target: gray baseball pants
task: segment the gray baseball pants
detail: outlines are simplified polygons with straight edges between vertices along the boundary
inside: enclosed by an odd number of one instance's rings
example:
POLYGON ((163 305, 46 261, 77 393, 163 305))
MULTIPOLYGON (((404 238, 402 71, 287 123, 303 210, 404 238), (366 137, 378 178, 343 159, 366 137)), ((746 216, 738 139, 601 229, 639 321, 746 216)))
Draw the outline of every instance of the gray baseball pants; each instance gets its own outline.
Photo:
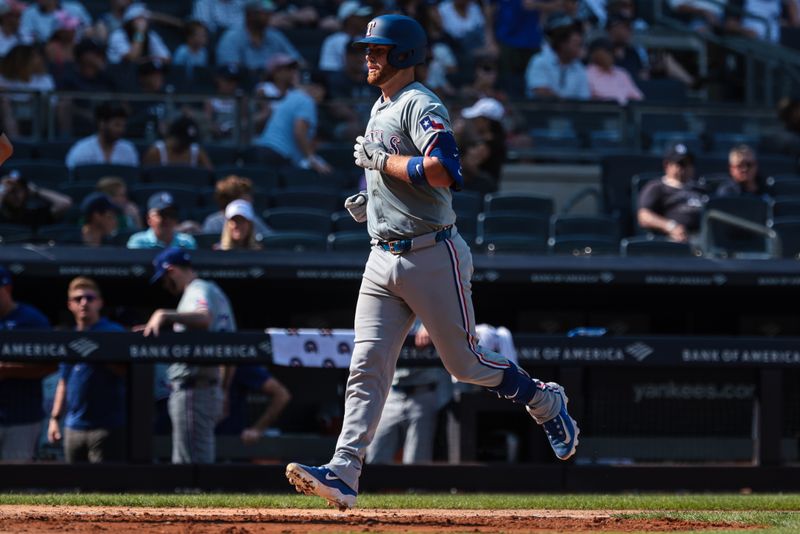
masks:
POLYGON ((222 414, 223 408, 223 395, 220 387, 215 386, 180 389, 173 381, 173 387, 168 402, 168 410, 172 425, 172 463, 179 464, 196 463, 213 463, 215 459, 215 438, 214 429, 222 414))
MULTIPOLYGON (((356 492, 366 450, 375 434, 393 377, 400 351, 416 315, 426 327, 445 367, 458 381, 489 387, 498 386, 510 364, 503 356, 477 347, 471 293, 472 257, 468 246, 453 228, 452 238, 398 255, 373 247, 365 268, 356 308, 355 321, 355 340, 345 398, 345 411, 343 425, 332 460, 326 466, 356 492)), ((560 407, 552 396, 537 392, 531 404, 554 415, 560 407)))
POLYGON ((433 446, 438 410, 438 396, 435 389, 407 393, 391 388, 373 440, 367 451, 367 463, 393 464, 395 452, 402 446, 403 450, 402 464, 410 464, 431 462, 433 458, 433 446))

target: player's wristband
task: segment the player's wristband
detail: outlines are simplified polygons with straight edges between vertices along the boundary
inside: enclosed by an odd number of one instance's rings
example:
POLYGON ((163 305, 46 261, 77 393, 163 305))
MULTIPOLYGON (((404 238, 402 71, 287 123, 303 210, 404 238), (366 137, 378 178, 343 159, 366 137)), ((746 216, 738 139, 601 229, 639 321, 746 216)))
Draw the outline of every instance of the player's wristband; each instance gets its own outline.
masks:
POLYGON ((419 156, 410 158, 407 165, 407 172, 411 183, 418 186, 429 185, 425 175, 424 162, 424 157, 419 156))

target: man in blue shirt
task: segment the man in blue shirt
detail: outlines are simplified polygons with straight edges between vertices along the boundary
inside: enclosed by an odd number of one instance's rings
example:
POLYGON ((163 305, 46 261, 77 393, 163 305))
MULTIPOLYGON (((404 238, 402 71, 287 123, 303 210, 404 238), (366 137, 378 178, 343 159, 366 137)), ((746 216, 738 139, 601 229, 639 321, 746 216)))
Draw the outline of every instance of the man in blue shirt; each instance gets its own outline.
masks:
POLYGON ((245 444, 254 444, 263 436, 266 429, 270 427, 282 412, 291 399, 291 395, 287 388, 279 381, 263 366, 255 365, 241 365, 236 367, 231 377, 230 384, 226 386, 229 410, 228 416, 217 424, 216 433, 220 435, 238 435, 245 444), (265 394, 270 396, 271 400, 262 415, 250 426, 247 422, 247 398, 249 393, 265 394))
POLYGON ((196 249, 196 241, 191 235, 177 231, 179 220, 178 207, 172 195, 166 191, 154 193, 147 201, 147 221, 148 229, 131 235, 127 244, 127 248, 134 249, 159 248, 173 247, 191 249, 196 249))
MULTIPOLYGON (((67 463, 86 462, 122 462, 126 460, 127 440, 126 431, 127 393, 126 380, 127 366, 123 364, 100 364, 80 362, 60 364, 61 377, 58 383, 48 428, 48 442, 53 443, 62 440, 59 419, 66 413, 64 425, 64 450, 67 463)), ((77 277, 71 281, 68 290, 68 307, 75 319, 77 331, 99 331, 122 332, 126 330, 120 325, 100 316, 103 302, 99 288, 94 280, 84 277, 77 277)))
POLYGON ((311 74, 304 77, 299 88, 290 90, 283 99, 274 104, 269 120, 260 136, 252 141, 254 145, 263 147, 261 155, 262 163, 267 164, 289 165, 307 169, 312 169, 320 173, 330 173, 333 169, 323 159, 316 155, 314 139, 318 123, 317 106, 325 97, 325 83, 320 75, 311 74))
POLYGON ((243 25, 230 27, 222 36, 217 46, 216 65, 235 64, 253 70, 260 70, 264 69, 269 58, 276 53, 283 53, 293 57, 301 63, 305 63, 302 57, 281 31, 269 27, 270 13, 275 9, 273 3, 269 0, 250 0, 245 5, 245 19, 243 25))
POLYGON ((559 15, 551 18, 547 23, 546 32, 549 46, 544 47, 542 51, 531 59, 526 70, 525 77, 527 97, 540 99, 552 98, 586 100, 592 98, 586 69, 580 60, 583 53, 583 33, 581 23, 566 15, 559 15))
MULTIPOLYGON (((32 461, 44 416, 42 388, 42 379, 56 369, 55 365, 30 364, 11 362, 0 362, 0 461, 32 461)), ((49 320, 37 309, 26 304, 16 302, 12 295, 12 279, 8 270, 0 265, 0 332, 7 330, 50 330, 49 320)))

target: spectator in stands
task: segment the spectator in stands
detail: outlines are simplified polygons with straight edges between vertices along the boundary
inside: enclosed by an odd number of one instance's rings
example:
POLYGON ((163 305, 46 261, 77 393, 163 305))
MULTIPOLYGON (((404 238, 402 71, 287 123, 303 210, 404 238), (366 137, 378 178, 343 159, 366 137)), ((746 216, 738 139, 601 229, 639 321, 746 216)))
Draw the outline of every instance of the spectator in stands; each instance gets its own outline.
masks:
MULTIPOLYGON (((117 88, 115 80, 108 74, 106 59, 105 48, 91 39, 84 39, 76 45, 74 52, 75 63, 67 66, 64 76, 61 80, 57 80, 57 86, 60 90, 90 93, 114 92, 117 88)), ((74 135, 88 135, 95 128, 94 109, 94 101, 87 99, 74 99, 61 96, 58 101, 57 110, 60 125, 63 131, 70 132, 74 135)))
POLYGON ((800 99, 785 97, 778 102, 777 109, 777 117, 783 126, 782 130, 778 130, 772 135, 764 141, 764 146, 769 146, 773 152, 786 154, 796 157, 800 152, 800 99))
MULTIPOLYGON (((170 364, 167 375, 171 382, 171 391, 168 403, 169 415, 172 422, 173 451, 172 463, 212 463, 215 459, 214 427, 223 414, 223 391, 221 386, 230 384, 230 368, 211 365, 192 365, 182 362, 170 364)), ((236 332, 236 322, 229 300, 221 289, 213 282, 198 278, 192 267, 190 255, 187 251, 175 248, 169 248, 158 255, 153 262, 155 271, 150 283, 159 282, 166 291, 181 298, 176 309, 156 309, 146 324, 134 328, 147 336, 158 336, 162 330, 171 326, 178 332, 189 331, 236 332)))
POLYGON ((147 221, 148 229, 134 234, 128 239, 127 248, 131 249, 176 247, 178 248, 193 249, 197 248, 195 240, 191 235, 177 231, 179 223, 179 214, 178 207, 172 195, 167 190, 153 194, 148 200, 147 207, 147 221))
POLYGON ((95 107, 95 120, 97 127, 97 133, 78 141, 70 148, 65 161, 67 167, 72 168, 81 165, 110 163, 114 164, 139 166, 139 157, 135 147, 130 141, 123 139, 127 126, 127 113, 121 105, 110 102, 105 102, 95 107))
POLYGON ((542 29, 543 17, 561 10, 561 2, 546 0, 518 0, 502 1, 497 0, 485 3, 486 33, 486 43, 488 51, 499 53, 500 72, 506 75, 515 75, 525 69, 531 58, 542 46, 542 29))
POLYGON ((727 32, 741 34, 746 36, 776 43, 780 43, 781 25, 781 15, 785 12, 790 26, 800 26, 800 9, 795 0, 743 0, 744 17, 741 13, 734 11, 728 15, 725 25, 727 32))
POLYGON ((174 65, 179 66, 183 66, 189 74, 196 67, 207 67, 209 64, 208 51, 207 49, 209 36, 208 31, 202 23, 195 20, 187 22, 184 30, 185 34, 185 43, 179 46, 175 53, 173 61, 174 65))
POLYGON ((228 204, 225 210, 225 223, 222 230, 219 244, 214 247, 218 250, 260 250, 262 247, 259 242, 260 235, 257 234, 254 223, 255 218, 255 214, 251 203, 242 199, 237 199, 228 204))
MULTIPOLYGON (((363 5, 357 0, 346 0, 340 4, 337 15, 341 25, 341 30, 326 37, 322 44, 319 62, 319 70, 332 72, 342 72, 346 67, 346 52, 353 39, 361 36, 370 16, 374 13, 370 5, 363 5)), ((363 72, 363 61, 361 66, 363 72)))
MULTIPOLYGON (((216 182, 214 197, 217 204, 221 210, 207 216, 202 227, 202 232, 208 234, 221 233, 226 223, 226 219, 225 210, 230 203, 238 199, 244 200, 252 205, 253 199, 253 182, 248 178, 234 175, 230 175, 216 182)), ((266 235, 273 232, 260 217, 254 214, 252 220, 256 234, 266 235)))
POLYGON ((627 70, 634 80, 646 80, 664 77, 680 81, 688 87, 692 87, 697 83, 695 79, 675 58, 669 51, 661 49, 648 52, 643 46, 633 46, 633 26, 635 22, 632 11, 626 8, 620 11, 610 11, 607 19, 606 28, 608 36, 612 43, 614 50, 615 64, 627 70))
POLYGON ((18 44, 22 44, 22 38, 20 30, 20 24, 21 14, 25 6, 16 0, 0 0, 0 57, 4 57, 8 52, 12 48, 18 44))
POLYGON ((162 165, 181 165, 205 168, 211 170, 213 166, 207 154, 198 142, 199 136, 198 127, 194 120, 186 116, 181 116, 170 124, 166 138, 155 142, 145 153, 142 159, 143 165, 157 166, 162 165))
POLYGON ((530 60, 525 75, 527 95, 536 99, 550 98, 588 100, 591 95, 586 69, 580 60, 583 52, 583 32, 580 24, 569 16, 556 16, 549 19, 545 30, 549 45, 530 60))
POLYGON ((73 64, 75 60, 74 50, 75 50, 77 30, 80 24, 80 20, 64 11, 58 11, 54 20, 54 26, 44 48, 44 54, 47 65, 56 85, 60 86, 68 70, 73 64))
POLYGON ((624 106, 630 100, 639 101, 645 97, 636 85, 627 71, 614 65, 614 52, 612 42, 605 38, 597 38, 589 45, 589 58, 590 64, 587 69, 587 75, 592 96, 596 100, 612 100, 624 106))
POLYGON ((97 40, 102 43, 106 43, 109 37, 113 32, 122 27, 124 14, 126 10, 131 4, 133 0, 109 0, 109 11, 100 15, 95 26, 94 34, 97 40))
MULTIPOLYGON (((55 443, 62 440, 62 432, 58 422, 65 415, 63 434, 66 463, 83 463, 124 462, 127 458, 127 364, 75 363, 61 363, 59 369, 60 373, 48 427, 48 442, 55 443)), ((75 320, 75 330, 79 332, 125 332, 124 327, 100 315, 103 305, 102 295, 96 281, 85 277, 77 277, 69 283, 67 305, 75 320)))
POLYGON ((216 425, 216 435, 237 435, 245 445, 251 445, 257 443, 264 435, 266 430, 272 426, 287 406, 291 399, 291 395, 288 389, 263 366, 259 365, 248 364, 235 366, 230 381, 227 387, 228 415, 216 425), (248 410, 247 399, 250 393, 262 394, 270 396, 270 401, 261 415, 256 421, 248 426, 247 419, 248 410))
POLYGON ((72 200, 68 196, 50 189, 39 187, 28 180, 18 172, 12 170, 9 174, 0 178, 0 222, 25 225, 36 227, 57 222, 72 205, 72 200))
POLYGON ((245 20, 243 25, 229 28, 218 41, 216 59, 218 65, 236 64, 242 67, 254 70, 262 69, 271 55, 281 52, 294 57, 303 64, 304 62, 300 54, 280 30, 270 28, 270 14, 275 9, 271 0, 248 0, 245 6, 245 20))
POLYGON ((151 13, 143 3, 133 3, 126 8, 122 21, 122 26, 116 30, 109 36, 108 49, 107 53, 109 62, 114 64, 126 61, 133 63, 137 63, 146 61, 159 60, 165 63, 170 61, 171 55, 169 50, 161 38, 150 26, 151 13))
MULTIPOLYGON (((33 460, 44 416, 43 405, 42 379, 56 370, 56 364, 35 364, 0 361, 0 461, 27 462, 33 460)), ((50 322, 37 308, 14 300, 11 273, 0 265, 0 332, 11 330, 50 330, 50 322)))
POLYGON ((158 58, 139 64, 136 70, 137 76, 138 91, 143 94, 158 97, 148 101, 135 101, 130 104, 131 111, 131 117, 129 121, 129 131, 133 137, 144 137, 146 141, 154 142, 158 136, 166 136, 168 125, 168 117, 170 110, 163 97, 168 91, 166 84, 166 72, 169 66, 158 58))
POLYGON ((244 15, 246 0, 194 0, 192 14, 192 18, 202 23, 210 32, 215 34, 224 31, 233 27, 240 27, 244 22, 244 15))
POLYGON ((331 166, 315 153, 314 139, 317 126, 317 106, 325 97, 325 87, 323 78, 315 72, 303 77, 301 84, 297 89, 289 91, 285 97, 274 105, 270 118, 260 136, 253 141, 254 145, 261 147, 261 158, 263 162, 286 166, 286 165, 309 169, 326 174, 332 172, 331 166))
POLYGON ((294 57, 281 53, 276 53, 268 60, 264 74, 265 79, 256 86, 255 91, 256 95, 261 97, 275 100, 283 98, 289 90, 295 88, 299 83, 299 63, 294 57))
MULTIPOLYGON (((20 90, 29 91, 52 91, 55 87, 54 80, 48 72, 44 57, 37 47, 29 45, 17 45, 10 49, 0 64, 0 89, 8 91, 20 90)), ((20 96, 19 101, 26 100, 28 96, 20 96)))
POLYGON ((105 193, 95 192, 86 196, 81 203, 81 209, 83 224, 81 230, 84 245, 95 247, 103 245, 105 239, 112 237, 118 231, 120 209, 105 193))
POLYGON ((697 31, 708 32, 712 32, 722 29, 725 14, 724 9, 726 2, 717 2, 713 0, 668 0, 667 3, 674 13, 681 18, 693 29, 697 31))
POLYGON ((83 30, 91 27, 92 21, 91 16, 80 2, 66 0, 62 1, 56 0, 36 0, 35 4, 25 9, 21 16, 20 31, 25 43, 45 43, 51 34, 58 11, 63 11, 80 20, 79 35, 83 34, 83 30))
POLYGON ((505 132, 502 122, 505 112, 503 105, 495 99, 486 97, 480 99, 471 106, 463 109, 460 116, 466 121, 459 121, 455 127, 460 151, 462 155, 462 169, 465 189, 486 193, 497 191, 503 166, 507 156, 505 132))
POLYGON ((757 156, 755 150, 748 145, 742 144, 734 147, 730 150, 728 159, 729 163, 729 179, 718 185, 715 191, 716 196, 733 196, 752 195, 762 197, 768 195, 766 180, 759 174, 757 156))
POLYGON ((96 186, 97 190, 107 195, 119 209, 118 224, 119 231, 137 230, 142 228, 142 222, 138 206, 128 198, 127 191, 127 184, 122 178, 114 176, 110 176, 99 179, 96 186))
POLYGON ((485 46, 486 23, 479 1, 471 0, 446 0, 438 5, 438 12, 443 31, 455 45, 459 55, 469 55, 475 50, 485 46))
POLYGON ((507 100, 507 94, 503 89, 498 87, 498 69, 496 60, 493 57, 484 55, 476 55, 475 60, 474 74, 471 83, 460 88, 460 96, 467 100, 475 100, 486 97, 495 99, 501 101, 507 100))
POLYGON ((312 2, 298 2, 295 0, 273 0, 274 9, 270 23, 272 27, 284 29, 298 27, 316 27, 319 18, 319 14, 315 6, 301 4, 309 4, 312 2))
POLYGON ((643 187, 639 195, 637 219, 641 228, 667 235, 670 239, 680 242, 690 241, 699 230, 702 210, 707 198, 706 192, 694 181, 694 156, 684 144, 676 143, 668 147, 664 157, 664 176, 660 179, 652 180, 643 187))
POLYGON ((215 139, 223 139, 232 137, 237 127, 246 124, 248 110, 247 106, 237 107, 237 97, 242 95, 241 84, 243 74, 242 70, 237 64, 219 66, 216 70, 214 81, 216 88, 216 97, 208 99, 204 102, 204 119, 208 126, 211 136, 215 139), (237 108, 241 113, 237 118, 237 108))

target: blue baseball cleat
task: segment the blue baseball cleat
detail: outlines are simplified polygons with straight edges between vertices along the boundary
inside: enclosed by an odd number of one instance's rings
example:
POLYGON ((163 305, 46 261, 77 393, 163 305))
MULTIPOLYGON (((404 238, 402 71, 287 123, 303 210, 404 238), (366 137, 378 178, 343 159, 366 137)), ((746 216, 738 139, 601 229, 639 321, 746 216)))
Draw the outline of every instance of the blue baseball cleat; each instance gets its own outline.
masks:
POLYGON ((296 490, 307 495, 316 495, 322 497, 332 506, 337 507, 340 511, 344 511, 354 506, 358 494, 346 484, 328 468, 309 466, 297 463, 288 463, 286 470, 286 476, 290 483, 295 486, 296 490))
MULTIPOLYGON (((568 397, 566 395, 562 386, 554 382, 549 382, 545 385, 551 390, 561 396, 562 404, 560 411, 555 417, 541 424, 552 448, 559 459, 566 460, 575 454, 579 441, 578 439, 580 431, 576 422, 569 414, 567 410, 568 397)), ((526 406, 526 410, 530 413, 531 411, 530 407, 526 406)))

